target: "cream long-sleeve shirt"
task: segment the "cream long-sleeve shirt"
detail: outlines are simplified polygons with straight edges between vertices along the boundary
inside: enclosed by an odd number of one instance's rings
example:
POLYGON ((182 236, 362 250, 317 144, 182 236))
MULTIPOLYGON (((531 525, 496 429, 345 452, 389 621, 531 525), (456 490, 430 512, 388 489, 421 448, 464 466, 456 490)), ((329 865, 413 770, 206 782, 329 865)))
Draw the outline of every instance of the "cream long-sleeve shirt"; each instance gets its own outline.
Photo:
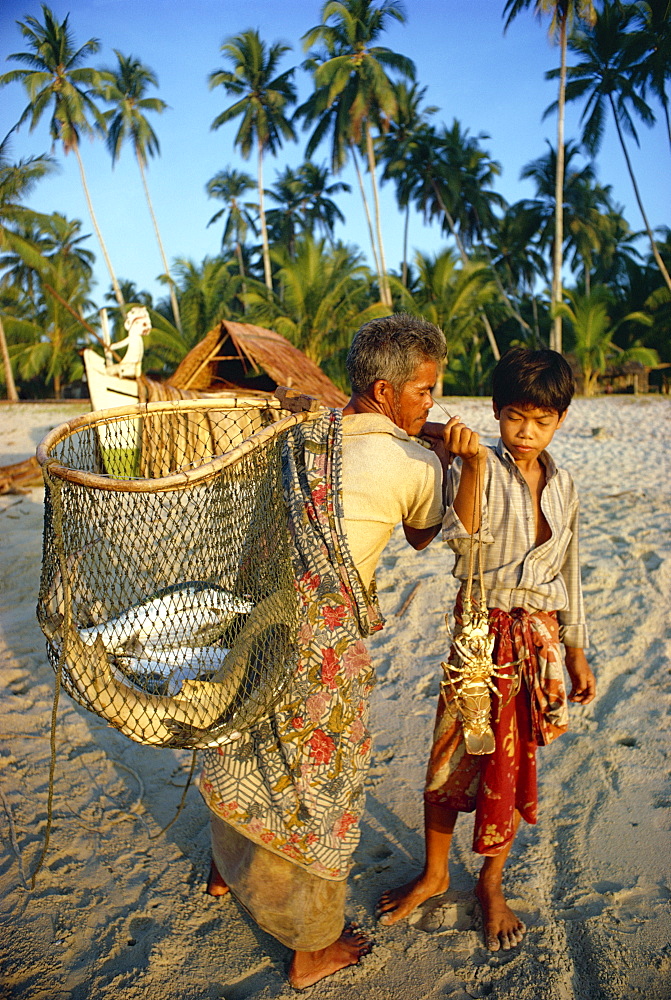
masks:
MULTIPOLYGON (((561 642, 569 646, 584 647, 588 644, 579 565, 579 501, 573 480, 566 470, 558 468, 546 450, 539 456, 546 469, 546 484, 541 494, 541 508, 551 530, 551 538, 539 546, 535 545, 536 529, 534 503, 529 487, 500 438, 495 448, 488 448, 482 507, 482 533, 485 589, 488 606, 508 611, 517 606, 531 610, 558 611, 561 642)), ((462 581, 467 580, 471 538, 451 506, 459 486, 461 459, 456 459, 449 471, 446 486, 446 512, 443 524, 443 536, 456 554, 453 575, 462 581)), ((478 593, 476 572, 474 594, 478 593)))

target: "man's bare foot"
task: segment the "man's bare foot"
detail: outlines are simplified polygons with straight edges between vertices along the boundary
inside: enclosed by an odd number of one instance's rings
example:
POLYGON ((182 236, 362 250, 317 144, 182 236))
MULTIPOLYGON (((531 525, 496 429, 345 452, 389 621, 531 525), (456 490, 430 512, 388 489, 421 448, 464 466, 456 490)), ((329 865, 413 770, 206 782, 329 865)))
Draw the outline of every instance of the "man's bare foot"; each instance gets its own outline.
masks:
POLYGON ((220 874, 213 860, 212 859, 206 889, 206 893, 214 897, 220 897, 226 895, 230 891, 228 886, 220 874))
POLYGON ((339 970, 358 963, 361 957, 369 953, 372 947, 372 943, 352 926, 344 931, 340 938, 331 945, 323 949, 313 952, 295 951, 290 967, 288 976, 290 984, 297 990, 303 990, 339 970))
POLYGON ((430 898, 441 895, 449 888, 449 877, 435 878, 423 873, 411 881, 395 889, 386 891, 381 897, 377 905, 378 919, 380 923, 387 926, 392 925, 408 916, 417 907, 430 898))
POLYGON ((525 925, 510 908, 507 903, 500 886, 492 886, 484 882, 478 882, 475 893, 482 909, 483 921, 483 929, 486 947, 491 951, 508 950, 515 947, 521 942, 526 930, 525 925))

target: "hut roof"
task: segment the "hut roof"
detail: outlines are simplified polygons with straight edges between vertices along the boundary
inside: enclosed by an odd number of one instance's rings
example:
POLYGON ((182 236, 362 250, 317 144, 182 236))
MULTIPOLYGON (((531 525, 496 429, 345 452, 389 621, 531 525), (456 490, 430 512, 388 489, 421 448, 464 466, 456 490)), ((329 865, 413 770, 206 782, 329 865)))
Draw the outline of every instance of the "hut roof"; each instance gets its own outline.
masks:
POLYGON ((223 320, 201 340, 186 356, 168 381, 174 386, 185 389, 200 390, 233 387, 251 388, 250 382, 256 384, 258 388, 274 388, 259 384, 258 376, 261 370, 277 385, 286 385, 316 397, 322 403, 332 406, 343 406, 347 399, 343 392, 336 387, 320 368, 280 334, 258 326, 223 320))

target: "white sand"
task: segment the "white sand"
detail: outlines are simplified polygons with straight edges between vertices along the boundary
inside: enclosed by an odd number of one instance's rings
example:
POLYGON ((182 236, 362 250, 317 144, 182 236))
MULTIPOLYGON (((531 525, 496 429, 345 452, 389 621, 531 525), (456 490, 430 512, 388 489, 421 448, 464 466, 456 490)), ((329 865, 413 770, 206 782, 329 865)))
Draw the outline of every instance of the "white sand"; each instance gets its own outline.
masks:
MULTIPOLYGON (((575 475, 583 503, 583 572, 599 696, 592 706, 571 709, 571 732, 540 752, 541 821, 521 831, 508 864, 507 890, 530 930, 516 951, 492 955, 483 948, 470 893, 480 861, 469 851, 472 823, 466 816, 458 823, 452 867, 454 893, 426 905, 411 921, 387 929, 374 924, 374 903, 383 889, 407 879, 423 858, 421 792, 440 670, 448 646, 442 618, 455 595, 449 553, 439 542, 415 554, 397 533, 382 558, 378 580, 388 624, 372 644, 380 681, 373 697, 374 757, 368 783, 368 809, 350 883, 349 912, 375 938, 375 949, 361 964, 311 988, 309 997, 345 1000, 423 1000, 429 998, 532 1000, 671 999, 671 633, 668 613, 671 575, 671 400, 657 397, 576 400, 551 450, 575 475), (423 583, 403 618, 394 616, 417 579, 423 583)), ((0 913, 0 997, 25 1000, 192 1000, 294 997, 284 977, 288 951, 258 929, 231 898, 216 902, 201 891, 209 862, 208 817, 196 789, 190 791, 185 811, 164 837, 150 840, 174 813, 189 766, 190 754, 137 746, 63 697, 58 719, 53 841, 33 893, 22 884, 36 862, 44 835, 53 677, 34 615, 41 554, 42 490, 34 489, 27 496, 0 496, 0 708, 0 913)), ((0 405, 0 465, 26 458, 49 428, 86 408, 78 405, 0 405)), ((486 400, 446 400, 448 408, 493 437, 497 429, 486 400)))

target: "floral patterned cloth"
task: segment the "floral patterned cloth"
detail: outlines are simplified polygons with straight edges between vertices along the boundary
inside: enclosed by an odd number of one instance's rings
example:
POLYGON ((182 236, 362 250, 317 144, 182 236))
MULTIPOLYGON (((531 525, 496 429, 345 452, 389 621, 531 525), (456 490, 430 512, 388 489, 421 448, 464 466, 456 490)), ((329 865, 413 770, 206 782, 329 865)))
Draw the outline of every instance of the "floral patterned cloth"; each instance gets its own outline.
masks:
POLYGON ((296 592, 301 616, 297 667, 292 681, 274 712, 233 743, 205 752, 205 767, 199 786, 209 808, 246 837, 325 879, 345 879, 359 838, 358 824, 364 808, 364 781, 369 763, 371 742, 367 726, 370 693, 375 683, 374 671, 362 638, 383 627, 375 592, 366 592, 350 556, 344 527, 341 489, 342 411, 332 410, 292 429, 283 454, 284 493, 288 509, 296 592))
MULTIPOLYGON (((514 811, 518 810, 527 823, 535 824, 537 817, 536 747, 549 742, 566 731, 568 724, 568 707, 563 675, 557 616, 555 612, 529 611, 517 606, 508 613, 496 608, 489 611, 490 634, 495 636, 493 659, 498 667, 518 660, 522 681, 518 694, 513 694, 517 674, 494 681, 502 697, 492 696, 492 728, 495 738, 495 751, 491 755, 473 756, 466 753, 461 725, 453 703, 447 696, 440 696, 424 794, 426 802, 462 811, 476 811, 472 850, 482 855, 497 855, 510 844, 514 836, 514 811)), ((454 614, 458 622, 460 609, 458 604, 454 614)))

